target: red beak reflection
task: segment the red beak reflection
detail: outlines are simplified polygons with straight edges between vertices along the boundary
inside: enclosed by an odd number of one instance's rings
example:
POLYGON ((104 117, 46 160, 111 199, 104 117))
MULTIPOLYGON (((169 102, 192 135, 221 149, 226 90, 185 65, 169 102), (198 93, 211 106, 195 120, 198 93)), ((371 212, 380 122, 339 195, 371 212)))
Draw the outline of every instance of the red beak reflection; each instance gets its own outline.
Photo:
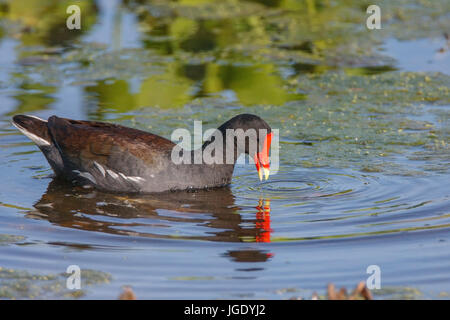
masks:
POLYGON ((271 242, 271 236, 272 228, 271 230, 270 211, 270 200, 264 200, 260 199, 257 207, 258 211, 256 214, 256 222, 255 224, 256 228, 259 232, 256 237, 255 242, 271 242))

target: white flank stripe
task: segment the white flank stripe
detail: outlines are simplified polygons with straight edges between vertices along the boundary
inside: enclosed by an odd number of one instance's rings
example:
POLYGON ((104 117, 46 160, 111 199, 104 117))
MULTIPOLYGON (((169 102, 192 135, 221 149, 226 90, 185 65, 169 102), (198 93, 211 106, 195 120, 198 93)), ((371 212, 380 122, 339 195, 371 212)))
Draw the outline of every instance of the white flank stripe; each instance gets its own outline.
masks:
POLYGON ((118 174, 117 174, 114 172, 110 170, 106 170, 107 172, 112 178, 117 179, 119 177, 118 174))
POLYGON ((94 177, 88 172, 81 172, 78 170, 73 170, 71 171, 79 175, 80 176, 85 178, 89 180, 95 184, 96 184, 96 181, 94 177))
POLYGON ((139 183, 143 181, 144 181, 146 180, 140 177, 134 176, 127 176, 122 173, 119 173, 119 174, 123 179, 137 183, 139 183))
POLYGON ((95 161, 94 160, 94 164, 101 173, 103 176, 104 178, 106 174, 106 173, 104 168, 98 163, 95 161))
POLYGON ((145 181, 145 179, 141 177, 135 176, 128 176, 127 179, 132 181, 138 183, 145 181))
POLYGON ((79 174, 81 176, 89 180, 95 184, 96 184, 96 180, 95 179, 90 173, 86 172, 83 172, 79 174))
POLYGON ((127 180, 127 176, 126 176, 122 173, 119 172, 119 175, 125 180, 127 180))

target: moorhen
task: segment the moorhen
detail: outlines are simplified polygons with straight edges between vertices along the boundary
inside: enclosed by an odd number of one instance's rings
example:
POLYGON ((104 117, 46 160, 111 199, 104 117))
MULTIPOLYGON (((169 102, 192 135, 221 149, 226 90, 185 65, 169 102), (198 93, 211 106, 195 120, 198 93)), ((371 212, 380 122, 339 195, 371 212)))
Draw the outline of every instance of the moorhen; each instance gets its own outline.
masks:
POLYGON ((88 185, 104 191, 149 193, 167 191, 218 187, 228 185, 231 181, 236 160, 243 152, 254 158, 260 181, 264 172, 266 180, 269 174, 269 152, 271 144, 272 132, 270 126, 258 116, 249 114, 242 114, 232 118, 220 126, 215 132, 222 135, 223 139, 219 139, 214 133, 198 150, 188 151, 169 140, 154 134, 120 125, 102 122, 74 120, 52 116, 47 121, 31 115, 15 115, 12 122, 19 130, 37 144, 51 166, 56 175, 76 184, 88 185), (208 163, 195 161, 196 152, 210 150, 219 157, 223 156, 223 161, 216 161, 208 163), (193 161, 173 161, 173 149, 178 147, 183 158, 193 161), (256 133, 256 147, 247 134, 250 130, 256 133), (233 140, 227 138, 228 129, 234 130, 233 140), (231 156, 225 157, 231 152, 231 156))

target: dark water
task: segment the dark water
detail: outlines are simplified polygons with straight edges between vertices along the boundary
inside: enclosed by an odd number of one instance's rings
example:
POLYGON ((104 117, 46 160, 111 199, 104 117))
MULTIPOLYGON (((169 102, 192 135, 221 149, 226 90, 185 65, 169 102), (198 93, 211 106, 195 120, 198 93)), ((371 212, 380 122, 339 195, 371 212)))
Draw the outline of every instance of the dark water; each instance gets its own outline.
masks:
MULTIPOLYGON (((309 298, 314 290, 323 295, 328 282, 349 288, 368 278, 367 268, 373 264, 381 269, 381 290, 374 290, 375 298, 448 298, 450 293, 450 242, 449 62, 448 43, 441 29, 430 23, 422 28, 428 33, 411 39, 414 28, 407 18, 395 20, 376 35, 358 27, 361 22, 349 13, 365 13, 351 1, 329 6, 319 0, 291 6, 277 2, 222 2, 223 8, 213 1, 185 3, 153 2, 81 1, 85 24, 80 33, 57 32, 65 25, 67 3, 10 1, 1 19, 0 62, 0 298, 117 298, 123 285, 131 285, 139 299, 219 299, 224 298, 285 299, 297 296, 309 298), (216 127, 232 116, 244 112, 257 113, 280 132, 280 170, 267 181, 260 183, 253 165, 237 165, 230 187, 206 191, 169 193, 141 196, 109 194, 52 181, 50 168, 37 147, 10 125, 10 117, 22 112, 44 117, 54 114, 66 117, 110 121, 150 131, 168 137, 175 128, 192 128, 194 120, 204 120, 204 127, 216 127), (82 270, 82 291, 75 292, 65 288, 67 266, 78 265, 82 270), (55 13, 39 25, 33 23, 41 5, 55 13), (327 27, 329 20, 353 24, 355 33, 346 33, 346 23, 327 27), (336 27, 338 34, 328 42, 323 39, 336 27), (301 25, 308 16, 307 31, 301 25)), ((446 4, 438 1, 413 15, 435 10, 439 13, 446 4)), ((402 6, 394 10, 401 16, 402 6)))

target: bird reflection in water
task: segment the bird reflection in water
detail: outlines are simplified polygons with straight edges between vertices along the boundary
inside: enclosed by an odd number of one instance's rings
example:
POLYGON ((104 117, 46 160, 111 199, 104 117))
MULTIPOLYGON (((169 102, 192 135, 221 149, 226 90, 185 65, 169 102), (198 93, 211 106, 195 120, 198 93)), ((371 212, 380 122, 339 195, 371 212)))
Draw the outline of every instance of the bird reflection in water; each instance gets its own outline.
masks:
MULTIPOLYGON (((72 186, 58 180, 53 180, 49 185, 47 191, 35 205, 35 210, 26 213, 29 218, 44 219, 55 225, 75 229, 136 237, 216 241, 225 242, 270 242, 270 201, 266 199, 260 199, 256 207, 255 217, 245 218, 239 213, 242 209, 235 202, 235 197, 229 187, 206 190, 200 190, 193 192, 170 192, 151 195, 126 195, 100 192, 96 190, 72 186)), ((272 256, 260 250, 244 250, 243 257, 254 251, 251 258, 246 259, 264 261, 272 256)), ((234 260, 240 253, 229 254, 234 260)))

